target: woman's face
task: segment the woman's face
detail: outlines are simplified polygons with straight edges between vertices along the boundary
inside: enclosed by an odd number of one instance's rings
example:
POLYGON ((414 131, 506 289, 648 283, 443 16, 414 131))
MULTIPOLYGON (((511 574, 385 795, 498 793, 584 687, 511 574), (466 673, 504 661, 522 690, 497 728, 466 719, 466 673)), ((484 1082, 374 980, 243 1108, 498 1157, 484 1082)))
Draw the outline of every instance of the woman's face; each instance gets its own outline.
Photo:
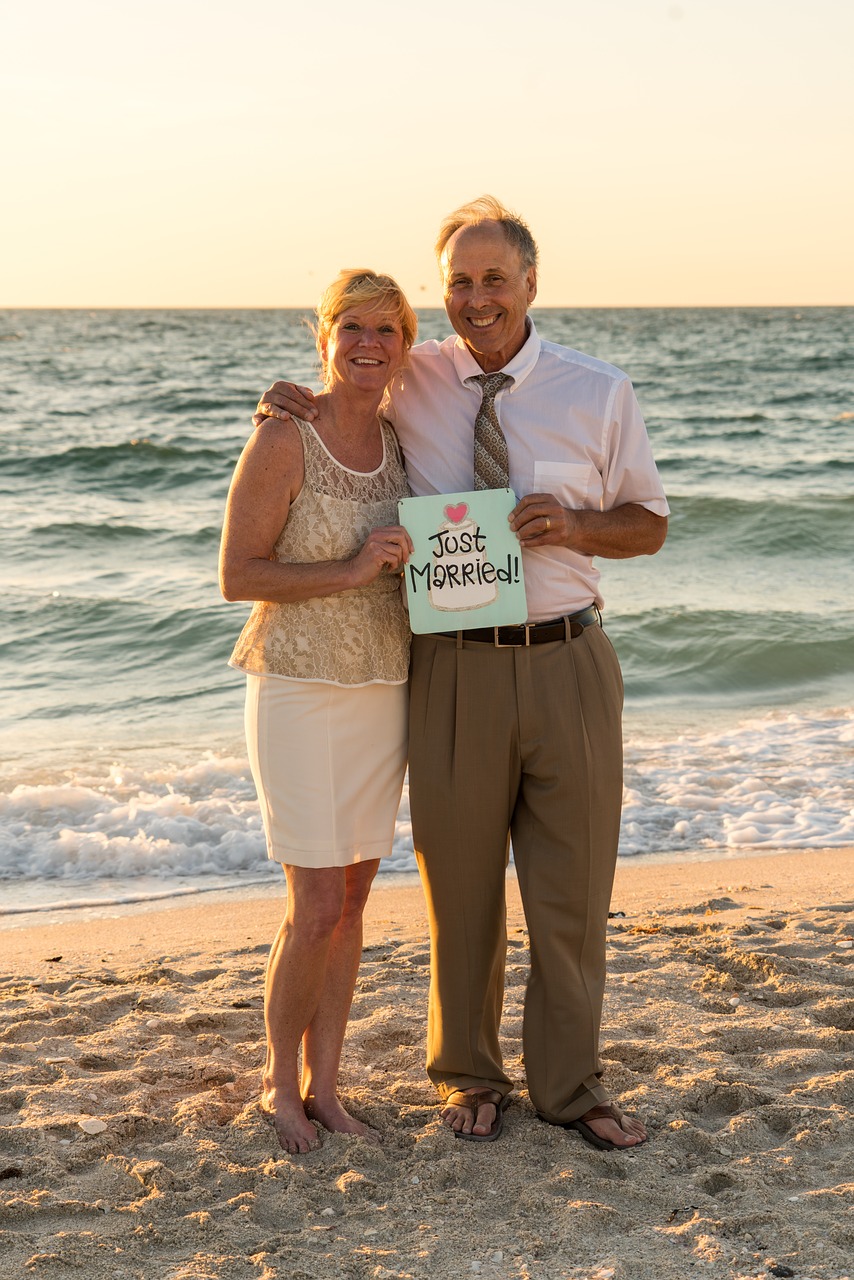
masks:
POLYGON ((341 381, 359 390, 383 390, 404 361, 405 352, 402 332, 398 319, 384 311, 367 304, 345 310, 335 321, 323 350, 327 375, 328 386, 341 381))

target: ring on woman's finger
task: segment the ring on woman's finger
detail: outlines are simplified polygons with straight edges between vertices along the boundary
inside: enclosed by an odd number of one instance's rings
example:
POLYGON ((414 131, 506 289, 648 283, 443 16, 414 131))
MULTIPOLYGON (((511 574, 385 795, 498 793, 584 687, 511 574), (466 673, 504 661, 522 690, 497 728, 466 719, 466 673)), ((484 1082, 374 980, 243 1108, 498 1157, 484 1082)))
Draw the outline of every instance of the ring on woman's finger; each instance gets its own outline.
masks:
POLYGON ((550 531, 551 525, 551 521, 549 516, 545 516, 545 530, 546 532, 550 531))

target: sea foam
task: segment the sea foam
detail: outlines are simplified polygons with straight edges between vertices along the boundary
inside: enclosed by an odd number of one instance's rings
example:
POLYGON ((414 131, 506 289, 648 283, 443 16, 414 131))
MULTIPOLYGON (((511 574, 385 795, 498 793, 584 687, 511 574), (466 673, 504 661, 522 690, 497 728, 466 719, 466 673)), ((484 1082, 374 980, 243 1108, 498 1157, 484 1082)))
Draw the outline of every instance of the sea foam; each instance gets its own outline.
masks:
MULTIPOLYGON (((0 871, 7 911, 17 905, 16 888, 37 882, 64 882, 63 899, 89 881, 113 881, 126 894, 129 881, 146 880, 144 896, 161 896, 170 886, 209 883, 212 888, 268 876, 276 870, 268 861, 257 801, 245 757, 208 753, 201 759, 180 768, 142 768, 114 763, 101 775, 19 784, 0 799, 0 871)), ((635 738, 627 741, 621 855, 662 854, 677 860, 698 856, 728 856, 753 849, 839 847, 854 843, 854 792, 850 768, 854 715, 848 711, 819 714, 774 714, 747 721, 729 731, 679 735, 671 739, 635 738)), ((408 793, 405 787, 390 857, 382 861, 382 873, 415 871, 408 793)))
POLYGON ((851 771, 851 751, 854 740, 854 713, 849 710, 814 715, 777 713, 746 721, 727 731, 627 743, 625 788, 620 853, 628 855, 654 852, 731 854, 752 849, 840 847, 854 844, 854 784, 851 771))

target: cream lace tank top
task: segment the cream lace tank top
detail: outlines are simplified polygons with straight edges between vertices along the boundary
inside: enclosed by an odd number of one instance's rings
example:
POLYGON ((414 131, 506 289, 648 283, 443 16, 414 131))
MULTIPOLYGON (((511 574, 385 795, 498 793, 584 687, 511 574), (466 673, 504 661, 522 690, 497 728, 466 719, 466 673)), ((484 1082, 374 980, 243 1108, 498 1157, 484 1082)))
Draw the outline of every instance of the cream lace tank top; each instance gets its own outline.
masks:
MULTIPOLYGON (((368 586, 295 603, 256 602, 232 654, 229 665, 245 672, 296 680, 351 685, 406 682, 408 674, 410 632, 398 575, 382 574, 368 586)), ((398 523, 397 501, 409 493, 399 447, 392 426, 382 419, 383 460, 378 469, 367 474, 350 470, 334 459, 309 423, 293 418, 301 436, 305 462, 305 480, 274 548, 273 558, 283 564, 348 559, 358 551, 373 527, 398 523)))

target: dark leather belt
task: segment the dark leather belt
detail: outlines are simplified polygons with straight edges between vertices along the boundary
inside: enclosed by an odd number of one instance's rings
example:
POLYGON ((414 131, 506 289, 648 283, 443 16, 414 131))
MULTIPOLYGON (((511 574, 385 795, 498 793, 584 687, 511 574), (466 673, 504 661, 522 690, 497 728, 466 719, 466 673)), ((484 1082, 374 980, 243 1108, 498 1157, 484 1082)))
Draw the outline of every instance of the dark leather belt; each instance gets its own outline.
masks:
MULTIPOLYGON (((567 636, 567 621, 569 625, 569 635, 576 639, 586 627, 593 625, 601 626, 601 613, 594 603, 583 610, 566 618, 560 618, 536 623, 467 630, 459 632, 463 641, 474 641, 492 644, 496 647, 517 647, 565 640, 567 636)), ((443 632, 437 634, 454 639, 458 636, 458 632, 443 632)))

